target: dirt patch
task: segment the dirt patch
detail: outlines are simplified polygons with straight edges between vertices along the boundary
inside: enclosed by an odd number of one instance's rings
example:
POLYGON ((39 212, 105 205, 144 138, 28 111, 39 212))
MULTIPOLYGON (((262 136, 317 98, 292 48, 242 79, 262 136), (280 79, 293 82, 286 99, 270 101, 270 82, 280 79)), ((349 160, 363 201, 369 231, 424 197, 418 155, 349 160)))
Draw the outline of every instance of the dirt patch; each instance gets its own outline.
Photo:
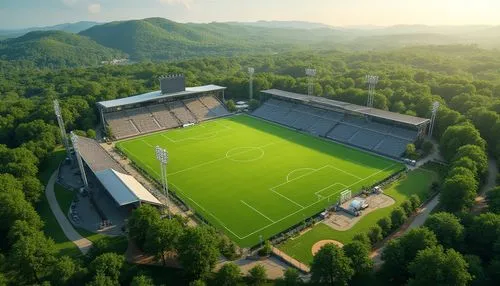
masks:
MULTIPOLYGON (((343 231, 347 230, 351 228, 361 219, 366 215, 375 210, 391 206, 395 203, 394 199, 384 194, 374 194, 364 198, 369 205, 366 209, 362 211, 360 216, 357 217, 342 211, 336 212, 331 213, 329 217, 322 222, 327 225, 336 230, 343 231)), ((353 199, 357 198, 355 197, 350 200, 342 204, 342 207, 347 208, 353 199)))
POLYGON ((344 245, 340 242, 335 240, 323 240, 316 242, 312 247, 311 251, 313 255, 314 256, 321 248, 322 247, 327 244, 331 243, 341 248, 344 245))

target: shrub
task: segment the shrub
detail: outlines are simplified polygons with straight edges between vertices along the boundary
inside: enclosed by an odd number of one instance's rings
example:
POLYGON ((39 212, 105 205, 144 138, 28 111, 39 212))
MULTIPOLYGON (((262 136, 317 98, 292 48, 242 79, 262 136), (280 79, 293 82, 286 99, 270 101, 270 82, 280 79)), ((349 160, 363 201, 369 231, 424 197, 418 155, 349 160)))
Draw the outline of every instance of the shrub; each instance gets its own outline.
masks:
POLYGON ((414 194, 410 197, 410 201, 412 205, 414 211, 418 209, 420 207, 421 203, 420 197, 418 195, 414 194))
POLYGON ((433 148, 433 144, 429 141, 425 141, 422 146, 422 151, 423 151, 425 155, 427 155, 431 153, 433 148))
POLYGON ((390 217, 382 217, 377 223, 377 225, 381 227, 383 237, 385 237, 390 234, 390 233, 392 229, 392 222, 390 217))
POLYGON ((231 99, 226 101, 226 105, 229 111, 232 112, 236 111, 236 106, 234 100, 231 99))
POLYGON ((359 241, 368 246, 369 247, 371 247, 371 242, 370 238, 367 233, 363 232, 362 233, 358 233, 353 237, 353 241, 359 241))
POLYGON ((219 245, 219 249, 222 255, 229 260, 234 260, 240 257, 237 247, 235 243, 225 236, 222 236, 219 245))
POLYGON ((269 256, 271 254, 272 250, 272 246, 269 240, 265 241, 264 245, 258 252, 259 256, 269 256))
POLYGON ((259 101, 255 99, 251 99, 249 102, 249 109, 252 111, 256 109, 260 106, 260 102, 259 101))
POLYGON ((368 232, 368 236, 372 245, 382 240, 383 239, 382 230, 380 226, 378 225, 373 225, 368 232))
POLYGON ((407 217, 411 216, 412 213, 413 215, 414 209, 412 203, 408 200, 406 200, 402 202, 401 207, 404 211, 407 217))
POLYGON ((405 223, 405 222, 407 218, 405 211, 400 207, 396 208, 391 212, 391 220, 393 227, 393 229, 397 229, 398 228, 405 223))
POLYGON ((248 284, 253 285, 263 285, 267 279, 267 275, 266 270, 262 265, 259 264, 249 270, 249 274, 248 279, 250 283, 248 284))

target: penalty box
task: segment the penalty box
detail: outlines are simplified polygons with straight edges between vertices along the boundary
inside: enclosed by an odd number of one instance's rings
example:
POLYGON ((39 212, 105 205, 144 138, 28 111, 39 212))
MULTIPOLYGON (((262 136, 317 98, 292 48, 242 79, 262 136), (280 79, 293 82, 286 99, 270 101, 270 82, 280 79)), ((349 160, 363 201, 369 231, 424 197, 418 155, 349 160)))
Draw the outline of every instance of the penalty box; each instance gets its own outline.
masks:
POLYGON ((301 206, 305 207, 323 199, 328 199, 333 203, 341 192, 362 179, 355 175, 330 165, 327 165, 317 169, 312 169, 300 175, 293 178, 288 178, 286 182, 271 188, 272 191, 280 195, 301 206))

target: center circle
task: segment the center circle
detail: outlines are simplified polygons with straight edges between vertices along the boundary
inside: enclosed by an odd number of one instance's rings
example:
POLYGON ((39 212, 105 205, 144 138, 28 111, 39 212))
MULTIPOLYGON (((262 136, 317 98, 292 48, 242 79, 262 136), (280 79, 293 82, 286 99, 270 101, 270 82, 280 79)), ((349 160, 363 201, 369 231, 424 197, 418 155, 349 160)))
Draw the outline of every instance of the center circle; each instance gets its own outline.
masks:
POLYGON ((231 149, 230 150, 226 152, 226 158, 232 161, 237 162, 250 162, 255 161, 261 159, 264 155, 264 151, 262 148, 258 147, 239 147, 231 149))

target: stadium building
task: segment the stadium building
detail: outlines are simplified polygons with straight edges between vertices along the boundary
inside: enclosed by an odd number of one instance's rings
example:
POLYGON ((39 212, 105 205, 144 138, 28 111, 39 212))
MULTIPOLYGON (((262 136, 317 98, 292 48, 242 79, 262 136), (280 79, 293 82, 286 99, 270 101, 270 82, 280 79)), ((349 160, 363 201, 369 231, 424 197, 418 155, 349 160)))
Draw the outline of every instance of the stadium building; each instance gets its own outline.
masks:
POLYGON ((229 114, 222 104, 220 100, 223 100, 225 87, 214 85, 209 85, 193 87, 185 87, 185 77, 182 75, 171 75, 160 78, 160 90, 119 99, 98 102, 97 104, 101 117, 102 122, 111 129, 112 135, 115 139, 121 139, 151 132, 178 127, 185 125, 200 122, 209 119, 224 116, 229 114))
POLYGON ((428 127, 430 120, 369 107, 313 96, 284 91, 275 89, 261 91, 263 98, 267 99, 259 108, 254 111, 252 115, 318 136, 327 138, 343 144, 349 145, 386 156, 398 159, 404 154, 407 144, 415 142, 419 138, 424 136, 428 127))

